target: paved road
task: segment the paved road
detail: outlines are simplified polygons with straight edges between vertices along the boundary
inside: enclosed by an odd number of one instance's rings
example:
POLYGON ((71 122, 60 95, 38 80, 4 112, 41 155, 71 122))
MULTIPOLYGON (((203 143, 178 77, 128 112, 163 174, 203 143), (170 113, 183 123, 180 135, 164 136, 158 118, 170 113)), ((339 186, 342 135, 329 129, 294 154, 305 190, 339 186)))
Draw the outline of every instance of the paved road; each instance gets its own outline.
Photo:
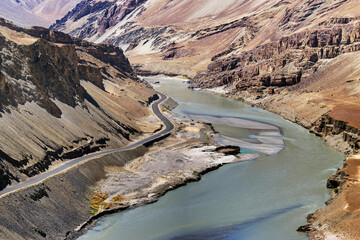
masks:
POLYGON ((174 126, 168 118, 164 116, 160 110, 159 105, 161 103, 168 97, 162 93, 158 92, 159 100, 152 104, 152 109, 154 113, 158 116, 165 125, 165 129, 158 133, 152 136, 139 141, 122 148, 110 150, 107 151, 94 153, 89 155, 73 159, 68 161, 64 164, 52 170, 42 174, 29 179, 29 180, 25 181, 13 186, 8 187, 0 191, 0 196, 8 193, 40 182, 46 178, 52 176, 68 169, 81 162, 97 156, 104 155, 134 148, 151 142, 162 137, 170 132, 174 127, 174 126))

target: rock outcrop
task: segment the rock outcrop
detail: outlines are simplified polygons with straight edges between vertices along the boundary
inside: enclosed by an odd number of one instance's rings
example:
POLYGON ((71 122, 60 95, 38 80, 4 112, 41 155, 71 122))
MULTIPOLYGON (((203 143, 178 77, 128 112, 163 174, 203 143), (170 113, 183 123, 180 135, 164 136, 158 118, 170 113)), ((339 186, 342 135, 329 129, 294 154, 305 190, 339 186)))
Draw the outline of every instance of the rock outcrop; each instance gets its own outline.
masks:
POLYGON ((360 47, 360 37, 359 32, 360 28, 360 24, 347 24, 347 25, 303 32, 284 37, 277 41, 261 45, 250 51, 244 51, 235 56, 216 60, 208 66, 207 71, 197 74, 192 81, 192 87, 208 88, 222 86, 234 86, 234 89, 239 91, 244 90, 250 87, 262 86, 267 87, 281 87, 294 85, 300 82, 304 78, 310 78, 317 70, 323 62, 321 60, 331 59, 346 53, 359 51, 360 47))
POLYGON ((56 21, 50 28, 56 28, 58 29, 65 28, 68 21, 76 21, 84 17, 95 13, 99 14, 97 17, 86 22, 85 25, 75 29, 71 33, 75 36, 81 38, 89 38, 95 35, 99 35, 100 36, 105 33, 107 29, 111 28, 120 22, 146 1, 147 0, 127 0, 120 3, 113 1, 102 1, 86 0, 81 2, 61 19, 56 21))
POLYGON ((339 120, 337 120, 328 115, 324 115, 316 122, 314 124, 312 131, 319 136, 324 138, 328 144, 335 148, 343 152, 348 155, 358 154, 360 147, 360 133, 359 129, 350 125, 346 122, 339 120))
POLYGON ((217 147, 215 150, 216 152, 225 154, 226 155, 236 155, 240 154, 240 147, 236 146, 220 146, 222 147, 217 147))

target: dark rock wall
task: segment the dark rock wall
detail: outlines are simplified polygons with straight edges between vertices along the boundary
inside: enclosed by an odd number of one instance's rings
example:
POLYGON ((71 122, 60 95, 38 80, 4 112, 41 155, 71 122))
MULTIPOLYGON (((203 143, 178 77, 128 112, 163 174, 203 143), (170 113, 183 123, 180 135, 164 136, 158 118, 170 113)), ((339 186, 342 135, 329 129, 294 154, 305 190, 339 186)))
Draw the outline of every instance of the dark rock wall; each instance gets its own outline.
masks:
POLYGON ((77 5, 72 11, 68 13, 65 17, 58 21, 49 28, 54 29, 61 29, 64 24, 68 21, 76 21, 85 16, 93 13, 97 13, 98 15, 89 19, 85 26, 82 26, 81 29, 76 29, 70 34, 77 37, 81 38, 85 38, 93 36, 93 35, 102 34, 109 28, 115 25, 122 20, 136 9, 140 5, 147 1, 145 0, 127 0, 122 4, 118 5, 116 1, 106 1, 84 0, 77 5))

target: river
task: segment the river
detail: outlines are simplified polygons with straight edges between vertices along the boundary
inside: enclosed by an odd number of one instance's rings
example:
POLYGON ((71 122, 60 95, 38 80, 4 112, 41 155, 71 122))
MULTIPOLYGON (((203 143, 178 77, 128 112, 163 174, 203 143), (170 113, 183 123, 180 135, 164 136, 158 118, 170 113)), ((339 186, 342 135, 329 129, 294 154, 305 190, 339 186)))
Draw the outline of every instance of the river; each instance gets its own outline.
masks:
MULTIPOLYGON (((159 81, 157 90, 162 91, 177 101, 180 105, 173 111, 186 117, 190 114, 200 114, 251 119, 278 126, 282 131, 285 148, 277 154, 264 156, 251 161, 241 162, 224 166, 218 170, 205 175, 200 182, 194 183, 170 192, 160 198, 158 202, 109 216, 100 220, 95 227, 89 230, 79 240, 104 239, 144 240, 187 239, 235 239, 258 240, 282 240, 307 239, 306 234, 295 232, 299 226, 306 224, 306 215, 324 206, 324 202, 330 198, 329 192, 326 188, 326 179, 343 163, 344 155, 324 145, 321 139, 311 134, 307 130, 272 113, 202 91, 189 90, 183 81, 168 79, 148 79, 152 82, 159 81)), ((227 137, 251 139, 256 131, 228 126, 215 123, 215 129, 227 137)))

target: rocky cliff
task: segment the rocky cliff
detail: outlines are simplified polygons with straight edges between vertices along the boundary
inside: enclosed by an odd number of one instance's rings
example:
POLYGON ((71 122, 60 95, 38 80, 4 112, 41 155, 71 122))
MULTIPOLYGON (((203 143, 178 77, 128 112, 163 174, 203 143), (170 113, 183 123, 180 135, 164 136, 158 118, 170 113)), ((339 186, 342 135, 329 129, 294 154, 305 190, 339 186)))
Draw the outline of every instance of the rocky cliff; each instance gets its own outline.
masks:
POLYGON ((138 79, 134 74, 129 62, 124 56, 121 49, 105 44, 96 45, 74 38, 62 33, 41 28, 22 29, 1 18, 0 23, 0 136, 0 189, 38 174, 45 171, 51 167, 69 159, 106 148, 115 148, 123 146, 140 134, 153 131, 151 124, 144 118, 152 114, 147 107, 155 94, 154 90, 138 79))
POLYGON ((272 86, 279 87, 295 85, 303 79, 311 78, 318 68, 328 60, 343 54, 358 51, 360 46, 359 41, 359 33, 360 25, 357 20, 350 24, 349 22, 354 19, 344 19, 345 24, 332 25, 328 27, 305 31, 284 37, 277 41, 255 47, 254 49, 247 51, 243 51, 236 55, 226 58, 219 59, 213 58, 214 61, 208 66, 207 71, 197 74, 193 79, 193 87, 214 87, 228 85, 234 85, 235 89, 239 90, 257 86, 269 87, 272 86))

